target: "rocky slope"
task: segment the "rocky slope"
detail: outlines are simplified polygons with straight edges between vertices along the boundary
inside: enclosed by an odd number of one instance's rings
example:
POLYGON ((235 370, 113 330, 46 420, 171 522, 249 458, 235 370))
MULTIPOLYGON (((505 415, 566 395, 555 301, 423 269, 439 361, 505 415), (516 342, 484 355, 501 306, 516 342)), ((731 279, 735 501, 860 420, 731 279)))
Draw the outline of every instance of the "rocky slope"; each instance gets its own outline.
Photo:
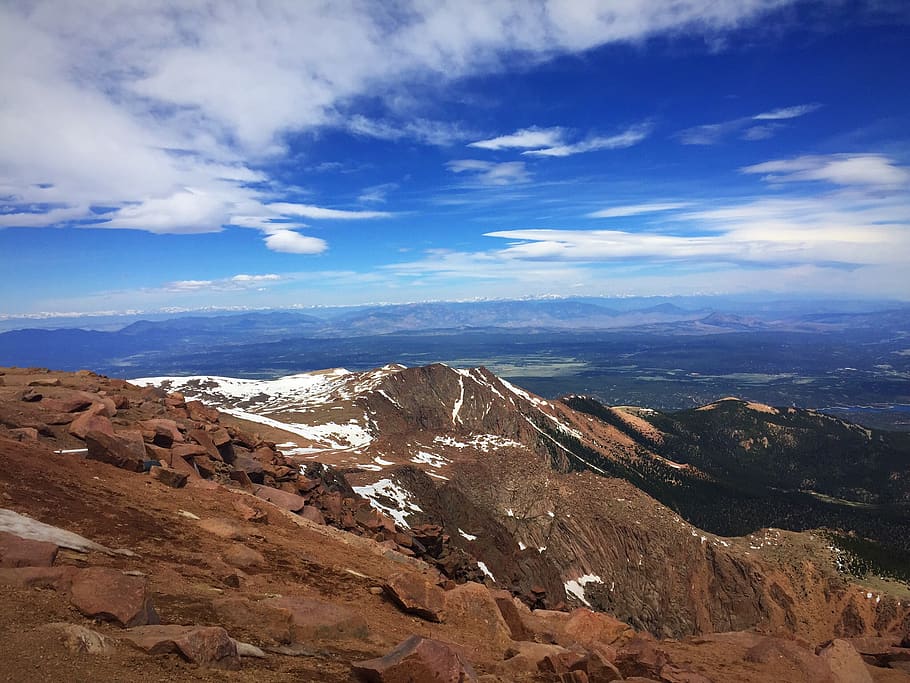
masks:
POLYGON ((688 482, 716 483, 716 475, 691 463, 676 461, 653 445, 672 436, 627 411, 621 424, 570 408, 571 403, 545 401, 499 379, 484 369, 460 370, 436 365, 414 368, 389 366, 364 374, 339 370, 266 382, 203 378, 142 380, 199 397, 303 436, 282 445, 294 462, 317 460, 342 468, 351 484, 401 523, 442 525, 453 543, 481 560, 489 578, 534 605, 584 604, 603 609, 657 635, 676 636, 753 627, 794 633, 816 640, 828 634, 849 635, 906 631, 907 602, 900 593, 854 587, 834 570, 837 557, 823 537, 760 529, 745 538, 727 538, 700 530, 617 475, 636 482, 665 482, 669 488, 688 482))
POLYGON ((574 473, 591 448, 618 461, 649 457, 618 429, 561 405, 527 394, 484 371, 429 368, 388 367, 363 375, 334 370, 269 386, 214 379, 181 381, 182 394, 84 374, 0 369, 0 652, 11 680, 86 679, 135 680, 394 680, 402 671, 423 672, 412 680, 611 680, 641 676, 660 681, 906 681, 907 603, 853 587, 829 569, 818 538, 773 532, 739 540, 702 533, 625 481, 600 475, 594 462, 574 473), (756 627, 774 637, 748 632, 655 642, 651 636, 700 634, 756 627), (222 413, 191 398, 204 393, 236 414, 222 413), (628 622, 582 608, 559 611, 586 602, 628 622))

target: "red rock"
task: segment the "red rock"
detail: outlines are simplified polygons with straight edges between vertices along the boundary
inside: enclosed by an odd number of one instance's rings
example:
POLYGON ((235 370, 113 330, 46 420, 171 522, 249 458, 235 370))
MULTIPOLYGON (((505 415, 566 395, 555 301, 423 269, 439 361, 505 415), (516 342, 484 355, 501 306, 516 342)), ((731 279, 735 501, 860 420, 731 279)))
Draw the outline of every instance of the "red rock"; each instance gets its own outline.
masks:
POLYGON ((900 637, 863 636, 859 637, 843 638, 843 640, 851 645, 859 654, 872 656, 883 655, 887 653, 892 648, 900 645, 900 637))
POLYGON ((237 631, 254 635, 256 639, 286 644, 292 642, 291 628, 292 624, 292 616, 289 610, 253 601, 243 597, 228 597, 214 600, 213 605, 218 621, 231 629, 231 633, 237 631))
POLYGON ((511 638, 516 641, 528 641, 532 639, 532 633, 527 629, 522 621, 521 616, 512 596, 508 591, 502 590, 491 590, 490 593, 495 601, 500 613, 510 632, 511 638))
POLYGON ((479 583, 469 581, 443 593, 445 597, 446 622, 468 629, 482 636, 489 646, 505 652, 512 643, 508 626, 502 618, 495 601, 487 588, 479 583))
POLYGON ((139 432, 119 432, 113 435, 97 430, 91 430, 85 435, 85 440, 88 450, 87 459, 101 461, 129 471, 143 472, 146 457, 145 452, 145 445, 139 432))
POLYGON ((615 665, 625 677, 635 676, 652 677, 658 678, 662 668, 670 662, 665 652, 657 648, 651 640, 637 635, 618 650, 615 665))
POLYGON ((777 638, 765 637, 757 644, 748 649, 744 656, 745 662, 766 663, 785 660, 789 662, 802 673, 806 680, 822 683, 830 683, 832 675, 826 661, 792 641, 777 638))
POLYGON ((241 570, 248 571, 252 569, 265 566, 266 562, 265 558, 260 552, 241 544, 235 544, 228 548, 224 553, 222 557, 226 564, 241 570))
POLYGON ((587 656, 581 653, 566 650, 558 653, 551 653, 544 656, 538 664, 538 670, 545 673, 552 673, 559 674, 582 669, 586 666, 587 656))
POLYGON ((215 446, 219 448, 225 446, 231 442, 231 438, 227 430, 222 427, 220 427, 210 433, 210 437, 215 446))
POLYGON ((140 426, 151 433, 151 440, 155 445, 170 449, 174 443, 180 443, 184 442, 184 437, 175 421, 163 418, 155 418, 140 422, 140 426))
POLYGON ((39 430, 33 427, 21 427, 17 428, 13 428, 9 430, 9 434, 14 440, 26 442, 37 442, 39 437, 39 430))
POLYGON ((172 462, 178 458, 189 460, 197 456, 202 456, 207 454, 204 448, 196 444, 179 443, 171 447, 172 458, 172 462))
POLYGON ((298 512, 305 506, 306 500, 302 497, 298 495, 266 486, 260 485, 256 485, 254 488, 255 495, 276 505, 292 512, 298 512))
POLYGON ((325 525, 326 521, 320 510, 314 506, 309 505, 305 505, 299 512, 300 517, 321 525, 325 525))
POLYGON ((73 413, 82 411, 88 408, 92 405, 93 401, 92 397, 78 393, 74 393, 61 398, 44 398, 41 402, 41 407, 50 411, 65 413, 73 413))
POLYGON ((627 641, 633 637, 635 633, 631 627, 609 615, 602 613, 597 613, 585 608, 579 608, 570 612, 570 617, 565 623, 563 629, 566 641, 560 644, 567 645, 573 641, 586 648, 590 648, 595 642, 610 644, 627 641))
POLYGON ((268 523, 268 517, 265 512, 240 501, 236 501, 232 504, 244 521, 255 523, 260 523, 264 524, 268 523))
POLYGON ((287 596, 264 601, 264 605, 284 610, 290 613, 291 623, 291 634, 294 642, 307 643, 312 640, 363 640, 368 637, 369 631, 366 621, 359 611, 342 605, 309 598, 287 596))
POLYGON ((188 481, 193 480, 199 480, 201 476, 193 463, 188 461, 181 457, 176 457, 171 452, 169 456, 170 460, 171 468, 176 471, 187 475, 188 481))
POLYGON ((49 588, 59 591, 68 591, 75 576, 81 571, 77 568, 72 566, 55 566, 53 567, 34 567, 0 568, 0 585, 28 588, 49 588))
POLYGON ((245 471, 235 469, 230 471, 229 475, 230 479, 238 484, 242 488, 249 490, 253 490, 253 483, 245 471))
POLYGON ((540 669, 540 665, 546 657, 567 652, 565 648, 558 645, 524 641, 520 641, 512 644, 505 654, 505 659, 498 667, 499 673, 510 678, 529 677, 536 674, 540 669))
POLYGON ((187 436, 205 449, 208 456, 217 461, 221 462, 223 459, 209 434, 203 430, 197 429, 188 431, 187 436))
POLYGON ((844 640, 836 639, 817 653, 827 664, 831 671, 835 683, 873 683, 873 679, 862 658, 853 645, 844 640))
POLYGON ((478 680, 473 668, 456 648, 443 642, 412 635, 384 657, 352 663, 352 672, 360 680, 369 683, 402 683, 430 681, 442 683, 466 683, 478 680))
POLYGON ((79 572, 73 579, 70 598, 74 606, 88 617, 112 621, 123 627, 139 626, 158 623, 158 617, 152 605, 145 578, 126 575, 114 569, 99 567, 90 567, 79 572))
POLYGON ((90 413, 84 413, 70 423, 68 430, 70 434, 84 441, 89 431, 98 431, 112 436, 114 432, 113 426, 109 418, 90 413))
POLYGON ((123 633, 120 638, 137 648, 153 655, 172 653, 176 653, 189 662, 203 666, 222 669, 235 670, 240 668, 240 661, 235 643, 224 628, 215 626, 150 625, 131 628, 123 633))
POLYGON ((385 591, 404 612, 413 614, 428 621, 439 622, 444 621, 445 611, 446 595, 444 591, 424 576, 413 572, 399 572, 389 577, 384 587, 385 591))
POLYGON ((264 469, 262 463, 248 456, 240 454, 235 456, 232 466, 236 470, 245 472, 251 481, 255 484, 262 484, 264 480, 264 469))
POLYGON ((172 488, 181 488, 186 485, 188 477, 186 473, 179 472, 173 469, 154 466, 149 469, 150 476, 163 484, 172 488))
POLYGON ((186 459, 191 460, 196 469, 203 478, 210 479, 218 472, 218 464, 207 455, 197 455, 186 459))
POLYGON ((220 419, 217 409, 206 407, 201 401, 193 400, 185 403, 190 419, 200 422, 216 422, 220 419))
POLYGON ((21 538, 12 534, 0 531, 0 567, 8 568, 25 567, 52 567, 57 555, 58 546, 53 543, 21 538))

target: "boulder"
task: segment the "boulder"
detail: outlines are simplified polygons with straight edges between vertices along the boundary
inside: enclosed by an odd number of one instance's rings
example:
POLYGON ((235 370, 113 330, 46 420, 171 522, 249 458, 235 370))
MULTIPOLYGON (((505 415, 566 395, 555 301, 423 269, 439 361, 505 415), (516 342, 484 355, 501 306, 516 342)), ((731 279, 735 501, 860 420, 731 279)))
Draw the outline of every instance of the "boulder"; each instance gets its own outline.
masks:
POLYGON ((853 645, 844 640, 836 639, 817 653, 827 664, 831 671, 834 683, 873 683, 873 679, 862 658, 853 645))
POLYGON ((149 471, 150 476, 165 485, 174 488, 181 488, 186 485, 188 478, 188 474, 170 468, 166 468, 157 466, 152 466, 149 471))
POLYGON ((52 567, 57 555, 58 546, 53 543, 21 538, 15 535, 0 531, 0 567, 6 568, 27 567, 52 567))
POLYGON ((77 624, 65 623, 52 623, 39 626, 39 630, 49 633, 57 637, 70 652, 105 656, 115 653, 114 641, 96 631, 77 624))
POLYGON ((229 547, 222 556, 225 563, 233 567, 246 571, 265 566, 266 562, 265 557, 259 552, 242 544, 238 543, 229 547))
POLYGON ((153 608, 145 577, 129 576, 113 569, 100 567, 90 567, 82 570, 74 576, 70 593, 70 598, 73 605, 86 616, 114 622, 123 627, 139 626, 158 623, 158 615, 153 608))
POLYGON ((10 429, 9 432, 10 437, 17 441, 28 442, 37 442, 39 437, 39 430, 34 427, 20 427, 10 429))
POLYGON ((165 448, 170 448, 176 443, 183 443, 184 437, 179 428, 178 424, 173 420, 162 418, 156 418, 142 421, 139 426, 145 431, 149 433, 151 442, 156 445, 165 448))
POLYGON ((505 590, 491 590, 490 593, 494 599, 502 617, 506 624, 510 632, 511 638, 516 641, 532 641, 533 635, 524 625, 519 609, 514 600, 510 592, 505 590))
POLYGON ((100 461, 124 469, 135 472, 143 472, 146 458, 145 445, 140 432, 119 432, 113 435, 102 431, 93 429, 87 432, 85 439, 88 450, 87 459, 100 461))
POLYGON ((572 643, 576 643, 589 650, 597 642, 610 645, 629 641, 635 634, 635 630, 627 624, 607 614, 595 612, 585 608, 578 608, 571 612, 569 618, 563 625, 563 637, 557 641, 568 647, 572 643))
POLYGON ((234 458, 232 465, 236 471, 242 471, 248 476, 249 480, 255 484, 262 484, 264 481, 264 476, 265 472, 262 463, 252 457, 238 453, 234 458))
POLYGON ((109 418, 91 413, 83 413, 71 422, 68 429, 70 434, 82 440, 86 440, 86 435, 91 431, 98 431, 113 436, 114 434, 114 428, 109 418))
POLYGON ((211 626, 150 625, 131 628, 124 632, 120 638, 140 650, 152 655, 175 653, 191 663, 213 668, 235 670, 240 668, 240 660, 235 642, 223 627, 211 626))
POLYGON ((261 485, 254 486, 255 495, 276 505, 292 512, 299 512, 306 504, 306 500, 301 496, 281 490, 261 485))
POLYGON ((387 594, 404 612, 412 614, 429 621, 440 622, 444 620, 445 612, 446 595, 444 591, 424 576, 413 572, 399 572, 389 577, 384 587, 387 594))
POLYGON ((41 402, 41 407, 52 412, 67 413, 73 413, 82 411, 88 408, 92 405, 93 401, 92 397, 78 392, 72 392, 60 398, 44 398, 41 402))
POLYGON ((766 637, 747 650, 744 656, 744 661, 765 664, 773 662, 786 661, 800 671, 806 680, 821 683, 832 683, 833 679, 830 669, 826 661, 793 641, 786 640, 779 638, 766 637))
POLYGON ((204 448, 208 456, 214 460, 219 461, 224 461, 218 449, 214 443, 211 437, 206 431, 198 429, 188 431, 187 435, 190 439, 204 448))
POLYGON ((569 652, 564 648, 558 645, 524 641, 520 641, 512 644, 506 652, 504 661, 497 666, 497 673, 510 678, 518 678, 522 676, 536 675, 544 659, 549 656, 569 652))
POLYGON ((710 679, 703 675, 692 670, 671 664, 668 664, 663 666, 660 672, 660 680, 666 683, 713 683, 710 679))
POLYGON ((259 509, 240 501, 234 501, 233 506, 243 520, 248 522, 264 524, 268 524, 268 517, 266 513, 260 509, 259 509))
POLYGON ((430 681, 441 683, 466 683, 479 680, 472 667, 457 648, 441 641, 424 638, 415 635, 408 638, 384 657, 352 663, 352 672, 357 679, 369 683, 398 683, 430 681))
POLYGON ((192 400, 185 403, 185 407, 190 418, 197 422, 209 422, 213 423, 219 421, 219 415, 217 410, 206 406, 199 400, 192 400))
POLYGON ((481 636, 490 648, 504 653, 511 644, 510 632, 490 591, 484 585, 469 581, 445 592, 445 605, 447 622, 468 629, 481 636))
POLYGON ((300 517, 321 525, 325 525, 326 521, 321 511, 317 507, 310 505, 305 505, 299 512, 300 517))
POLYGON ((637 676, 659 678, 662 669, 670 660, 664 651, 656 647, 652 640, 637 635, 619 649, 614 664, 625 677, 637 676))
POLYGON ((341 605, 310 598, 286 596, 285 597, 269 599, 261 604, 289 612, 291 621, 291 635, 294 642, 307 643, 312 640, 365 640, 369 634, 368 626, 360 611, 341 605))

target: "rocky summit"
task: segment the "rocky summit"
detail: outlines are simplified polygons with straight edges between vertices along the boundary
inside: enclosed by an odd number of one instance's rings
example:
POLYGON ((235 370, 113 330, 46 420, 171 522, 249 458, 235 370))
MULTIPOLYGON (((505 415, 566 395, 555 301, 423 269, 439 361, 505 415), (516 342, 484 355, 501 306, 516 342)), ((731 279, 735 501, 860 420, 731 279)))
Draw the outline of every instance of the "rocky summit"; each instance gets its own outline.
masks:
MULTIPOLYGON (((394 365, 359 374, 338 369, 266 381, 213 377, 112 379, 89 372, 65 373, 38 369, 0 368, 0 648, 6 680, 395 681, 661 681, 665 683, 910 681, 910 591, 900 577, 848 575, 834 534, 871 506, 889 530, 906 525, 907 459, 902 441, 827 418, 739 401, 715 403, 698 413, 664 416, 642 409, 604 407, 583 397, 546 401, 479 368, 461 371, 442 365, 412 368, 394 365), (840 472, 788 456, 786 450, 840 432, 877 448, 868 482, 847 465, 840 472), (709 502, 740 496, 747 483, 755 484, 743 518, 788 522, 731 536, 731 516, 709 502), (754 457, 765 458, 758 477, 754 457)), ((881 540, 866 518, 857 517, 852 536, 881 540)))

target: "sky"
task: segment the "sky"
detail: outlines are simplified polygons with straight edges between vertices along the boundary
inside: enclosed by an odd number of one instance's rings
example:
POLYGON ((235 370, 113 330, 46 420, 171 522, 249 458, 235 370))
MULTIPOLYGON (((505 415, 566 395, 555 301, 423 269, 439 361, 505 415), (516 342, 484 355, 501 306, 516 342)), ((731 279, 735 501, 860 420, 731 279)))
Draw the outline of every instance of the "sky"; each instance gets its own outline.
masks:
POLYGON ((663 296, 768 292, 776 296, 910 299, 910 7, 902 0, 801 2, 782 0, 586 0, 216 1, 0 0, 0 316, 225 308, 251 308, 551 296, 663 296))

